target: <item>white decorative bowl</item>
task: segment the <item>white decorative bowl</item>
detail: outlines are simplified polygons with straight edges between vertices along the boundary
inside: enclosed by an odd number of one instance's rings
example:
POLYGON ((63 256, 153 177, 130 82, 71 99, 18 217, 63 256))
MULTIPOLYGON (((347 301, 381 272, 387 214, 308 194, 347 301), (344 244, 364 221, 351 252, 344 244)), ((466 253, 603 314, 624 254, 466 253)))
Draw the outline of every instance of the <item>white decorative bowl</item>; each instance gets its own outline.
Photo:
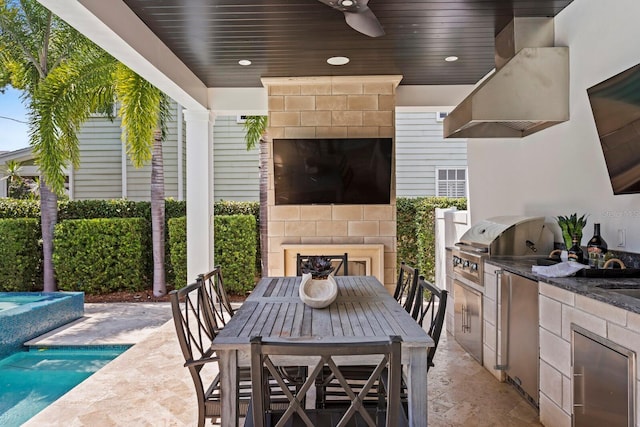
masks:
POLYGON ((329 275, 327 280, 312 279, 311 274, 307 273, 302 275, 302 279, 299 289, 299 295, 301 300, 306 304, 314 308, 323 308, 328 306, 337 298, 338 290, 334 277, 329 275))

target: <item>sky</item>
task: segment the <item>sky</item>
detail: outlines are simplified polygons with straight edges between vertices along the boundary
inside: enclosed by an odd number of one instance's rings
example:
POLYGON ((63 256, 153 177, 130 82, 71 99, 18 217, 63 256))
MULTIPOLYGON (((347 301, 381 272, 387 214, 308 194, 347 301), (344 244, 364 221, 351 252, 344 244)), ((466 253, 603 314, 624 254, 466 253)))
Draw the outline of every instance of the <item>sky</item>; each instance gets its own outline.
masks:
POLYGON ((11 151, 27 147, 29 146, 28 141, 27 112, 20 98, 21 92, 7 86, 5 93, 0 93, 0 151, 11 151))

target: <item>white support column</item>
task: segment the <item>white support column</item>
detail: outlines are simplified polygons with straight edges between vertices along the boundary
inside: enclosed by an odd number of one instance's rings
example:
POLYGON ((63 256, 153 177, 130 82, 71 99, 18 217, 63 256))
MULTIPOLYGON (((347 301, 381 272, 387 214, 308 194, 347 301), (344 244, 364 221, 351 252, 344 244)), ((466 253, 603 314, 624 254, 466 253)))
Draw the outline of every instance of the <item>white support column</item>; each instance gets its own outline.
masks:
POLYGON ((1 172, 0 173, 0 197, 7 197, 8 195, 8 179, 4 180, 2 180, 6 175, 1 172))
POLYGON ((204 273, 212 269, 214 265, 213 254, 213 158, 213 115, 207 110, 185 110, 184 115, 186 126, 186 159, 187 189, 186 193, 187 213, 187 283, 194 282, 198 274, 204 273))
POLYGON ((185 200, 184 195, 184 178, 183 155, 184 132, 183 123, 183 113, 184 107, 179 104, 177 106, 177 170, 178 178, 177 176, 178 190, 178 200, 181 201, 185 200))
MULTIPOLYGON (((127 193, 128 185, 127 164, 128 160, 125 143, 124 142, 120 144, 121 152, 121 198, 125 200, 128 196, 128 191, 127 193)), ((122 132, 126 132, 126 129, 124 127, 120 127, 122 132)))

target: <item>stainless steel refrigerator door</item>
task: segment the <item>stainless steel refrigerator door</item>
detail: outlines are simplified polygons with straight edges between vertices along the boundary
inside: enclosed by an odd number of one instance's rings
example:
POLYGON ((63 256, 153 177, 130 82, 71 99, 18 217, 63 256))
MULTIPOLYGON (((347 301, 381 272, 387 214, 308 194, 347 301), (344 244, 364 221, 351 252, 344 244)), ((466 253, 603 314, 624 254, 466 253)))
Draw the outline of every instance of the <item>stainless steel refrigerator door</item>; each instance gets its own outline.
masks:
POLYGON ((635 380, 635 354, 631 351, 606 340, 578 327, 573 326, 573 400, 574 404, 573 425, 577 427, 629 427, 635 425, 634 416, 634 406, 635 398, 633 384, 635 380))
POLYGON ((482 345, 482 295, 478 292, 466 286, 459 281, 454 280, 454 318, 455 332, 454 336, 457 342, 471 355, 480 363, 482 363, 482 345))
POLYGON ((501 325, 503 337, 503 363, 507 374, 533 401, 537 406, 539 401, 539 339, 538 286, 537 282, 509 272, 503 272, 501 279, 501 325))

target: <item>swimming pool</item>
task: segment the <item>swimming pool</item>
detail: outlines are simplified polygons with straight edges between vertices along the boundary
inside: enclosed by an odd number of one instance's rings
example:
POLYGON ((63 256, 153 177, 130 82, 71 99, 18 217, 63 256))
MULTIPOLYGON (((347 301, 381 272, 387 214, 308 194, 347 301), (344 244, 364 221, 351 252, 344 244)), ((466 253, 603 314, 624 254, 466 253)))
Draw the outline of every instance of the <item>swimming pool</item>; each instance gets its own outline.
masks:
POLYGON ((0 425, 7 427, 19 426, 56 400, 130 347, 122 345, 112 345, 108 346, 94 346, 33 348, 28 351, 17 352, 0 360, 0 425))
POLYGON ((0 358, 20 350, 24 342, 34 338, 70 322, 83 316, 84 312, 84 293, 80 292, 0 292, 0 358))
POLYGON ((38 302, 55 300, 65 295, 61 293, 28 292, 0 292, 0 311, 6 310, 28 304, 38 302))

